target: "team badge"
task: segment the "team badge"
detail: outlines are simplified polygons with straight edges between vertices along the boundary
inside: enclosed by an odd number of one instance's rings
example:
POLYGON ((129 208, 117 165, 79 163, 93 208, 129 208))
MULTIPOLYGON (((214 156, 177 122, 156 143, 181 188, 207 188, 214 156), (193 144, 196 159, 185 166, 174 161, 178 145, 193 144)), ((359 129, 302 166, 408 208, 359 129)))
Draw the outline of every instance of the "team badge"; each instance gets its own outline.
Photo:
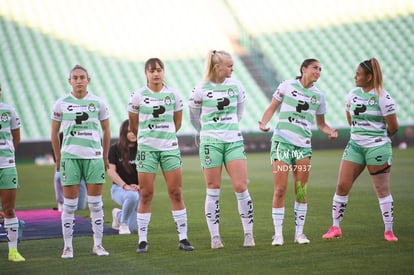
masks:
POLYGON ((2 113, 1 116, 1 121, 3 122, 7 122, 9 119, 8 115, 6 114, 8 113, 2 113))
POLYGON ((227 92, 230 97, 233 97, 235 94, 232 88, 229 88, 227 92))
POLYGON ((212 162, 211 158, 208 156, 207 157, 206 155, 205 160, 206 165, 210 165, 212 162))
POLYGON ((97 111, 96 110, 96 108, 94 104, 92 103, 91 102, 88 106, 88 111, 93 112, 97 111))
POLYGON ((164 100, 164 102, 166 105, 170 105, 172 102, 171 98, 168 96, 166 96, 164 100))

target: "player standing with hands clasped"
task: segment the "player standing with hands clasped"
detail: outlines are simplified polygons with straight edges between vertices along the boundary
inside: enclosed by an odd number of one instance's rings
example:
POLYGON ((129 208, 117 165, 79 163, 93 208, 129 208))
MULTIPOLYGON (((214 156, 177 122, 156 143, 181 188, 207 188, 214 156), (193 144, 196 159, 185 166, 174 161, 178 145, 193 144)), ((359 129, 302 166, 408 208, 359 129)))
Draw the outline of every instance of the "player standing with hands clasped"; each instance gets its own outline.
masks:
POLYGON ((51 139, 56 161, 56 171, 60 171, 61 183, 63 187, 64 200, 61 219, 64 242, 64 247, 61 258, 66 259, 74 257, 72 244, 75 221, 75 213, 77 209, 80 183, 82 178, 86 180, 88 203, 90 212, 94 244, 92 252, 100 257, 109 255, 102 245, 104 220, 103 215, 102 188, 105 181, 105 170, 109 168, 108 154, 110 139, 109 113, 106 103, 98 97, 90 93, 87 89, 90 80, 87 70, 78 64, 71 70, 68 81, 72 88, 72 92, 58 100, 53 107, 52 116, 51 139), (60 150, 59 132, 62 125, 63 131, 63 143, 60 150), (100 127, 104 135, 101 138, 100 127))
POLYGON ((187 239, 187 213, 182 195, 182 162, 176 132, 181 128, 183 104, 181 96, 177 91, 164 84, 164 64, 159 58, 149 58, 145 64, 145 73, 147 80, 147 85, 135 92, 130 99, 128 107, 130 130, 138 137, 138 148, 136 161, 141 198, 139 203, 137 216, 138 234, 139 239, 137 253, 144 253, 148 252, 148 228, 151 217, 151 206, 154 193, 154 186, 159 163, 167 186, 172 208, 172 214, 179 237, 179 249, 191 252, 194 248, 187 239))
POLYGON ((274 190, 272 210, 272 214, 275 233, 271 245, 279 246, 284 244, 283 231, 283 225, 285 210, 285 197, 287 188, 289 172, 292 171, 294 179, 295 203, 294 202, 295 224, 296 224, 294 242, 300 244, 306 244, 310 242, 303 232, 307 210, 307 185, 311 166, 310 161, 312 153, 311 142, 312 133, 311 128, 315 116, 318 129, 328 135, 328 139, 337 139, 337 130, 330 127, 325 123, 325 98, 323 94, 314 84, 319 78, 321 71, 321 63, 315 59, 305 59, 300 68, 301 75, 295 79, 282 82, 274 93, 270 104, 265 111, 259 123, 260 130, 269 131, 266 125, 279 107, 279 120, 274 130, 270 153, 274 182, 274 190))
POLYGON ((333 198, 332 212, 333 224, 329 229, 327 233, 323 235, 323 239, 329 239, 342 237, 342 231, 340 227, 348 201, 348 196, 354 182, 366 167, 371 176, 372 183, 377 196, 385 228, 383 237, 387 241, 397 241, 398 239, 393 232, 393 200, 390 190, 390 174, 392 158, 392 149, 390 137, 398 131, 398 124, 395 105, 394 101, 388 92, 384 90, 382 72, 378 59, 372 58, 361 62, 356 69, 355 80, 356 87, 348 94, 346 101, 346 116, 351 129, 351 137, 344 151, 340 165, 336 191, 333 198))
POLYGON ((221 239, 219 230, 220 214, 220 206, 219 201, 221 182, 221 176, 223 164, 230 178, 238 203, 238 209, 244 232, 244 247, 254 247, 253 225, 254 221, 253 203, 247 187, 247 168, 243 137, 238 125, 243 115, 246 96, 244 88, 239 81, 231 77, 233 70, 233 60, 230 54, 224 51, 213 51, 209 52, 206 59, 204 80, 194 88, 189 104, 191 123, 200 135, 200 142, 199 155, 206 186, 205 215, 211 239, 211 249, 218 249, 224 246, 221 239))

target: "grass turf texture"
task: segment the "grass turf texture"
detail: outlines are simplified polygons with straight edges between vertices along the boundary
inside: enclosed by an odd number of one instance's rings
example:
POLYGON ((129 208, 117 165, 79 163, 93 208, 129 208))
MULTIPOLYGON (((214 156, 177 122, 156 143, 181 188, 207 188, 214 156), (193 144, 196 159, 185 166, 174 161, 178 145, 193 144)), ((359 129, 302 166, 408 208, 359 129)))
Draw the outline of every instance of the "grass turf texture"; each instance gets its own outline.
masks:
MULTIPOLYGON (((271 208, 273 183, 268 154, 248 153, 249 190, 254 202, 255 220, 254 233, 257 247, 247 249, 242 247, 243 239, 242 227, 237 210, 236 199, 227 176, 223 173, 221 197, 221 220, 220 229, 225 248, 211 251, 209 234, 204 216, 205 189, 197 157, 183 157, 183 193, 188 213, 189 238, 196 251, 186 252, 178 250, 178 241, 163 177, 158 174, 152 210, 152 218, 149 230, 149 254, 137 254, 137 234, 104 236, 103 245, 111 254, 107 257, 92 256, 92 237, 74 237, 74 259, 64 260, 60 258, 63 246, 63 239, 32 240, 19 242, 19 250, 27 262, 15 263, 7 262, 7 243, 0 243, 0 273, 5 274, 191 274, 293 274, 414 274, 413 262, 414 248, 414 227, 412 205, 414 196, 413 179, 414 149, 394 150, 391 190, 394 198, 395 216, 394 230, 399 240, 396 244, 383 241, 383 224, 379 208, 368 174, 365 170, 353 187, 342 227, 343 239, 327 241, 320 238, 331 224, 331 203, 336 184, 337 173, 342 150, 314 151, 308 189, 309 199, 308 214, 304 231, 311 241, 308 245, 294 244, 293 184, 289 184, 285 208, 284 234, 285 244, 279 248, 271 246, 273 231, 271 208)), ((17 209, 55 208, 53 185, 53 167, 19 164, 18 168, 21 187, 18 191, 17 209)), ((108 178, 104 190, 105 223, 110 226, 112 208, 116 206, 110 199, 110 183, 108 178)), ((89 211, 77 211, 77 215, 88 217, 89 211)))

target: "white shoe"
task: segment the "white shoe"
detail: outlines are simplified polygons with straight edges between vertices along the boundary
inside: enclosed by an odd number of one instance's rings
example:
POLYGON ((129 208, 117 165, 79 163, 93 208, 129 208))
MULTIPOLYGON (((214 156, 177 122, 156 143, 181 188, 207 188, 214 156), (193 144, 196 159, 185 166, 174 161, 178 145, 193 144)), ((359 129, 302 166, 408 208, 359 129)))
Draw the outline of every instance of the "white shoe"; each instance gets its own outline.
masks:
POLYGON ((69 259, 74 257, 73 254, 73 248, 71 247, 65 247, 61 256, 62 259, 69 259))
POLYGON ((118 208, 114 208, 113 210, 112 208, 112 220, 113 218, 112 224, 112 228, 115 230, 119 230, 120 224, 120 222, 118 218, 118 215, 122 210, 118 208))
POLYGON ((244 242, 243 246, 246 247, 254 247, 255 245, 254 238, 252 234, 253 233, 246 233, 244 236, 244 242))
POLYGON ((130 232, 128 224, 122 223, 121 223, 119 227, 119 234, 131 234, 131 230, 130 232))
POLYGON ((211 247, 212 249, 216 249, 223 248, 224 246, 221 240, 220 236, 214 236, 211 240, 211 247))
POLYGON ((93 249, 93 253, 97 255, 98 256, 107 256, 109 255, 109 251, 108 253, 101 244, 100 245, 94 246, 93 249))
POLYGON ((274 235, 272 238, 272 246, 280 246, 284 244, 284 242, 283 235, 274 235))
POLYGON ((295 236, 294 242, 300 244, 306 244, 310 243, 310 241, 306 236, 305 234, 299 234, 295 236))

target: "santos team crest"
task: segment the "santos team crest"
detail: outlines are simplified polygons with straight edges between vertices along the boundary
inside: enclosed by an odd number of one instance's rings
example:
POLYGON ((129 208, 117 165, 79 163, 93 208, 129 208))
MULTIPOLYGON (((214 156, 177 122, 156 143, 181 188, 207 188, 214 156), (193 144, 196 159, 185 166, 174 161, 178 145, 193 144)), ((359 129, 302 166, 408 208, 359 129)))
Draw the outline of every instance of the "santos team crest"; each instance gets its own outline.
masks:
POLYGON ((9 117, 7 113, 2 113, 1 116, 1 120, 2 122, 6 122, 9 121, 9 117))
POLYGON ((88 106, 88 111, 93 112, 97 111, 96 110, 96 108, 94 104, 92 103, 91 102, 88 106))
POLYGON ((372 106, 375 105, 376 102, 375 97, 371 97, 368 102, 368 105, 372 106))
POLYGON ((172 101, 170 97, 168 96, 166 96, 164 100, 164 102, 167 106, 168 105, 172 104, 172 101))

